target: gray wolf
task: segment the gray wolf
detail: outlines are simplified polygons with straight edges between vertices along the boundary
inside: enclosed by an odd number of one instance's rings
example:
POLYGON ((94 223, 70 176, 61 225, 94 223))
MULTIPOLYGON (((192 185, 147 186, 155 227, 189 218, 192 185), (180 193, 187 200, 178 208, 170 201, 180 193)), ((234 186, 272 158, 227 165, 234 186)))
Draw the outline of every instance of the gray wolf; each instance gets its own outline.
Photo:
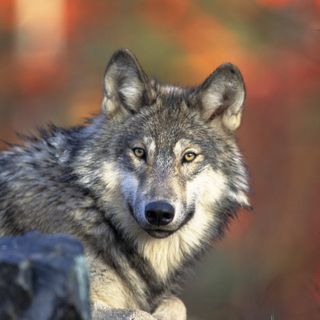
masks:
POLYGON ((109 310, 132 309, 151 314, 155 319, 186 319, 186 308, 177 296, 185 273, 210 246, 211 242, 220 237, 239 207, 249 207, 247 173, 235 140, 235 133, 240 124, 245 97, 245 86, 240 71, 232 64, 221 64, 201 85, 189 88, 161 84, 146 75, 135 56, 124 48, 114 53, 107 66, 104 78, 104 91, 101 113, 89 120, 85 125, 69 129, 52 127, 41 132, 40 136, 27 139, 23 146, 15 146, 0 154, 0 235, 18 235, 35 229, 45 233, 63 233, 70 234, 81 240, 85 249, 90 272, 93 319, 103 319, 109 310))

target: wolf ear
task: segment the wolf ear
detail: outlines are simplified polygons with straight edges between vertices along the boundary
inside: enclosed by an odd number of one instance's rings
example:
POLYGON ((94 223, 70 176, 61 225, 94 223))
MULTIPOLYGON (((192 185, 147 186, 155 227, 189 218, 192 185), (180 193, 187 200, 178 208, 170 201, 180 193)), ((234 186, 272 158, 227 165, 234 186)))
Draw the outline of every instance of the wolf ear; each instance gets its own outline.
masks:
POLYGON ((102 105, 102 109, 109 119, 118 118, 128 115, 133 114, 139 110, 139 108, 149 103, 151 98, 151 88, 148 78, 140 66, 138 61, 134 55, 127 49, 120 49, 113 54, 106 68, 104 80, 104 95, 102 105))
POLYGON ((231 64, 222 64, 211 74, 197 90, 196 94, 197 100, 201 107, 202 116, 209 122, 220 121, 227 130, 234 131, 240 126, 243 105, 245 98, 245 85, 241 74, 238 68, 231 64))

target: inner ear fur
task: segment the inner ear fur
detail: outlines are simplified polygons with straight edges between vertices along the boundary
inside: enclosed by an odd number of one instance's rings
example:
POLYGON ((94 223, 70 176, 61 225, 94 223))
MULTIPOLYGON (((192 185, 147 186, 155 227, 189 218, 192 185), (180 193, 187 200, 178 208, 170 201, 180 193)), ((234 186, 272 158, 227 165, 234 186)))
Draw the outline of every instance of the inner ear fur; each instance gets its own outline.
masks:
POLYGON ((120 49, 113 54, 106 68, 104 79, 104 95, 102 105, 102 109, 109 119, 117 118, 132 114, 138 111, 141 107, 150 103, 152 99, 152 92, 149 79, 141 67, 136 57, 127 49, 120 49))
POLYGON ((240 125, 245 97, 245 87, 242 75, 239 70, 235 65, 228 63, 219 66, 203 83, 196 91, 196 99, 198 104, 200 105, 202 116, 207 122, 220 121, 225 128, 231 131, 236 130, 240 125))

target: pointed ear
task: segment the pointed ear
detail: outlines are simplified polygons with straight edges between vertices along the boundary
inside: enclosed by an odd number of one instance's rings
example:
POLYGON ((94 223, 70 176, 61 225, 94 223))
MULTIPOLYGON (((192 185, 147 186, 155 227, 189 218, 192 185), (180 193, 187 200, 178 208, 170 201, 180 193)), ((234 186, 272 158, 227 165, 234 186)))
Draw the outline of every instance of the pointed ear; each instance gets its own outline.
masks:
POLYGON ((150 103, 152 90, 148 78, 140 66, 138 61, 134 55, 127 49, 120 49, 113 54, 106 68, 104 80, 104 95, 102 105, 102 109, 109 119, 120 118, 137 112, 141 107, 150 103))
POLYGON ((240 126, 241 118, 245 96, 245 85, 241 74, 238 68, 231 64, 223 64, 214 71, 196 91, 196 101, 201 107, 201 112, 206 121, 212 122, 220 121, 225 128, 231 131, 235 130, 240 126))

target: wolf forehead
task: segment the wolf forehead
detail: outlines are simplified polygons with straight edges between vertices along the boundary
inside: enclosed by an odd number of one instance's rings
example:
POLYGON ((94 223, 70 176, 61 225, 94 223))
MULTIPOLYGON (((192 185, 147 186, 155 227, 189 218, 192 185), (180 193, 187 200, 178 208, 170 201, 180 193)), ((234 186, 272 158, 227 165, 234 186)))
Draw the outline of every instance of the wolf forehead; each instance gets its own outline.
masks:
POLYGON ((205 129, 205 125, 197 115, 186 107, 186 103, 180 99, 165 97, 157 98, 157 102, 154 105, 143 108, 141 111, 133 116, 124 123, 122 128, 127 133, 132 131, 133 135, 127 137, 134 139, 138 137, 144 137, 148 135, 156 141, 158 145, 164 144, 168 147, 168 141, 173 143, 183 138, 189 137, 193 139, 199 138, 198 140, 211 137, 205 129), (169 103, 165 100, 171 99, 169 103))

